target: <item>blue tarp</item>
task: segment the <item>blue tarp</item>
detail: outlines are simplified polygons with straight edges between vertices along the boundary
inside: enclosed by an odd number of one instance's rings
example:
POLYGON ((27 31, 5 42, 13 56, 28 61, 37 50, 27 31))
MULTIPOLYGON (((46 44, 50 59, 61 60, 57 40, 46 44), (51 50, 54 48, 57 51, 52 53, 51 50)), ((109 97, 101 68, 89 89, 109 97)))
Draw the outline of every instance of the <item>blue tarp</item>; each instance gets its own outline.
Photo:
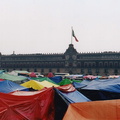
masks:
POLYGON ((29 89, 19 85, 13 82, 8 80, 3 80, 5 81, 0 81, 0 92, 5 93, 9 93, 17 90, 22 91, 29 91, 29 89))
POLYGON ((48 78, 50 79, 56 83, 58 83, 62 81, 62 77, 60 76, 54 76, 56 77, 52 77, 48 78))
POLYGON ((72 92, 64 93, 60 91, 57 89, 56 88, 56 92, 64 99, 62 100, 65 100, 69 103, 67 104, 72 103, 81 102, 85 102, 92 101, 86 97, 82 94, 76 90, 72 92))
POLYGON ((87 86, 91 81, 92 80, 83 80, 83 81, 79 83, 75 82, 72 83, 75 88, 82 88, 87 86))
POLYGON ((98 79, 97 80, 93 80, 85 87, 81 89, 94 90, 100 90, 112 92, 120 93, 120 76, 119 78, 113 79, 106 79, 102 80, 98 79))
POLYGON ((72 83, 75 88, 82 88, 86 86, 87 86, 87 85, 79 83, 80 82, 74 82, 72 83))

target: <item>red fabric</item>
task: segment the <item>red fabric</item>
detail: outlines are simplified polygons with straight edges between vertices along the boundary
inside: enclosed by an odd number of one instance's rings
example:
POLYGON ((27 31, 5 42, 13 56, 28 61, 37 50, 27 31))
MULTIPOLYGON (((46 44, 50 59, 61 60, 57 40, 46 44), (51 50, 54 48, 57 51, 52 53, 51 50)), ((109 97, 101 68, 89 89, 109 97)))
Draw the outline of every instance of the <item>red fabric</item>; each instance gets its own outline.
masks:
POLYGON ((76 90, 74 86, 71 84, 67 84, 69 85, 65 85, 57 87, 56 88, 63 92, 72 92, 76 90))
POLYGON ((54 77, 53 73, 51 72, 49 73, 48 73, 47 77, 54 77))
POLYGON ((28 75, 31 77, 36 77, 36 74, 33 72, 28 75))
POLYGON ((43 89, 36 91, 15 91, 8 94, 14 95, 21 96, 26 96, 38 94, 48 89, 49 88, 44 87, 43 89))
POLYGON ((4 81, 4 79, 0 79, 0 81, 4 81))
POLYGON ((54 120, 54 90, 51 88, 48 89, 38 94, 26 96, 20 96, 12 95, 8 94, 0 93, 0 120, 54 120))

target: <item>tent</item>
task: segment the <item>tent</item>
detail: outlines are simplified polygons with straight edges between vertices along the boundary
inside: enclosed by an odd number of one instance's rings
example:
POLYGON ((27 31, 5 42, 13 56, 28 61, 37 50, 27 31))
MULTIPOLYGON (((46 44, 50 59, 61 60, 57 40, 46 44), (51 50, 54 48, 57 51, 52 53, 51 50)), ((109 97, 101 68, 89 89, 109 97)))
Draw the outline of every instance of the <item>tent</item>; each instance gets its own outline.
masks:
POLYGON ((54 82, 58 84, 58 83, 62 81, 62 77, 60 76, 53 76, 55 77, 50 77, 50 79, 54 82))
POLYGON ((2 93, 0 93, 0 120, 54 120, 54 93, 53 89, 50 88, 38 94, 26 96, 21 96, 2 93))
POLYGON ((40 82, 45 81, 52 82, 50 83, 58 84, 56 83, 49 78, 47 77, 39 77, 37 78, 32 78, 32 80, 35 80, 40 82))
POLYGON ((19 85, 13 82, 8 80, 3 80, 5 81, 0 81, 0 92, 5 93, 9 93, 17 90, 28 91, 29 91, 29 89, 25 87, 19 85))
POLYGON ((76 90, 71 92, 65 93, 67 92, 62 92, 59 90, 55 88, 56 92, 64 99, 67 104, 72 103, 81 102, 83 102, 92 101, 90 100, 82 94, 76 90))
POLYGON ((36 74, 33 72, 32 71, 29 75, 29 77, 36 77, 36 74))
POLYGON ((31 81, 26 82, 20 85, 28 88, 31 88, 36 90, 40 90, 44 88, 44 86, 39 83, 40 82, 33 80, 29 80, 31 81))
POLYGON ((57 84, 61 85, 65 85, 70 84, 73 82, 71 80, 67 79, 63 79, 62 81, 57 84))
POLYGON ((113 79, 108 79, 98 80, 100 79, 96 80, 93 80, 85 87, 81 89, 94 90, 98 90, 107 91, 111 92, 120 93, 120 76, 119 78, 113 79))
POLYGON ((14 81, 22 81, 27 79, 27 77, 22 76, 12 75, 4 73, 2 74, 0 74, 0 79, 2 79, 14 81))
POLYGON ((46 81, 39 82, 39 84, 43 85, 45 87, 49 88, 50 87, 54 87, 52 86, 56 87, 60 86, 53 83, 49 82, 45 80, 46 81))
POLYGON ((31 80, 22 84, 21 85, 28 88, 32 88, 36 90, 40 90, 44 88, 45 87, 49 88, 50 87, 54 87, 52 86, 57 87, 59 86, 50 82, 46 81, 39 82, 34 80, 31 80))
POLYGON ((82 80, 81 82, 77 82, 73 81, 72 83, 75 88, 79 88, 80 89, 87 86, 91 81, 92 80, 82 80))
POLYGON ((49 72, 47 76, 47 77, 51 78, 49 77, 54 77, 53 73, 51 72, 49 72))
POLYGON ((64 117, 63 120, 120 120, 120 115, 119 113, 120 109, 119 105, 120 107, 120 100, 107 100, 103 101, 96 101, 88 102, 74 103, 70 104, 64 117))
POLYGON ((44 88, 44 89, 36 91, 17 91, 19 90, 9 93, 9 94, 13 95, 22 96, 26 96, 38 94, 48 89, 49 88, 44 88))
POLYGON ((22 76, 28 75, 29 72, 28 71, 20 70, 14 70, 8 73, 12 75, 18 75, 16 76, 20 75, 24 75, 22 76))

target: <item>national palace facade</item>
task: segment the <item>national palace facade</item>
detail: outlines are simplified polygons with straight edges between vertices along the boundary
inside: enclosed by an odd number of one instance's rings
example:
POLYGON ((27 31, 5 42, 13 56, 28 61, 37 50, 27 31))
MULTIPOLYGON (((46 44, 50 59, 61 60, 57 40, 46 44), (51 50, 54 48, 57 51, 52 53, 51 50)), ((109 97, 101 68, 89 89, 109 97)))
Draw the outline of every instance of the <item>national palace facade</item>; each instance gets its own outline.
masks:
POLYGON ((44 74, 50 72, 56 73, 57 72, 75 74, 83 74, 88 75, 86 74, 99 75, 120 75, 120 52, 109 52, 91 53, 78 53, 74 47, 74 45, 70 43, 68 49, 66 49, 65 53, 61 54, 39 54, 16 54, 14 53, 10 55, 4 55, 0 54, 0 69, 8 71, 17 70, 26 70, 30 72, 38 72, 42 74, 44 74))

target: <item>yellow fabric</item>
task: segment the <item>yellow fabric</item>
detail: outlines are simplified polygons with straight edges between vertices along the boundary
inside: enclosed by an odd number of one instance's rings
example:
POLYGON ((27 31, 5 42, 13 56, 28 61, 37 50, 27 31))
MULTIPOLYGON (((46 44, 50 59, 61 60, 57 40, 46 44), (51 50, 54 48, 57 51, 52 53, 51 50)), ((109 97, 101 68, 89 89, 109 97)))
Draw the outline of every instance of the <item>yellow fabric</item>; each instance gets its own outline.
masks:
POLYGON ((52 86, 56 87, 60 86, 55 84, 54 84, 45 80, 46 81, 38 82, 45 87, 49 88, 50 87, 54 87, 52 86))
POLYGON ((40 82, 33 80, 29 80, 31 81, 26 82, 20 85, 28 88, 32 88, 36 90, 40 90, 44 88, 44 86, 40 84, 40 82))

